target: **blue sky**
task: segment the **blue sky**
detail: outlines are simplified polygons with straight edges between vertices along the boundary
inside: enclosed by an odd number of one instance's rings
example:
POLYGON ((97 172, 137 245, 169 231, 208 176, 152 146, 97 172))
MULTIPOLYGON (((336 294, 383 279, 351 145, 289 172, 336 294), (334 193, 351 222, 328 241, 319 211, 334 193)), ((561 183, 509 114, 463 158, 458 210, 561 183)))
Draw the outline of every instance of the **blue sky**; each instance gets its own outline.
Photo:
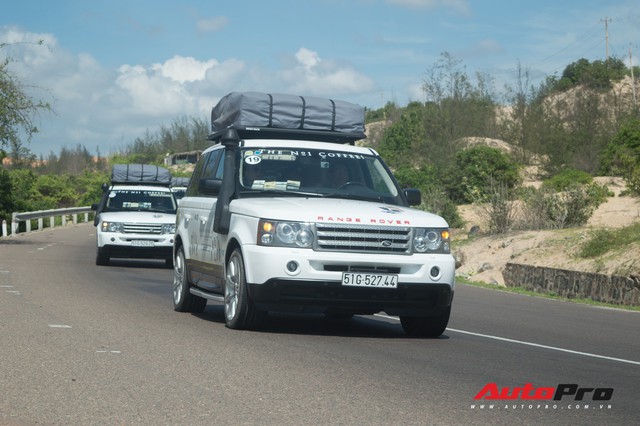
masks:
POLYGON ((390 101, 404 107, 409 101, 424 101, 421 86, 428 71, 446 51, 463 64, 469 76, 479 72, 492 76, 495 92, 500 93, 505 84, 514 84, 518 63, 530 73, 532 83, 562 71, 566 65, 583 57, 591 61, 606 58, 605 25, 608 21, 608 53, 629 63, 629 49, 635 66, 640 52, 640 3, 636 0, 540 0, 536 1, 460 0, 281 0, 260 1, 232 0, 132 1, 24 0, 3 3, 0 21, 0 59, 11 57, 10 68, 33 97, 51 102, 56 114, 43 114, 35 119, 40 131, 27 146, 38 155, 58 154, 62 147, 74 148, 81 143, 91 152, 107 156, 182 116, 208 119, 212 106, 228 92, 246 90, 328 97, 349 101, 375 110, 390 101))

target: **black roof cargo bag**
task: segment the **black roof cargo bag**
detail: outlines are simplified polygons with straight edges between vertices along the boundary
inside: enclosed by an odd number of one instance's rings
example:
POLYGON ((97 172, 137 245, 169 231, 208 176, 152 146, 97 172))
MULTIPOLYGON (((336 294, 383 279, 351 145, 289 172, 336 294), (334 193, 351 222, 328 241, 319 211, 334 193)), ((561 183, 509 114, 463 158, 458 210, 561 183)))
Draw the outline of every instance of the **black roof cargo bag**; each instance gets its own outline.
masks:
POLYGON ((165 168, 153 165, 143 164, 117 164, 112 167, 111 183, 122 183, 133 184, 137 183, 148 184, 155 184, 170 185, 172 176, 169 171, 165 168))
POLYGON ((343 101, 314 97, 283 94, 273 94, 254 92, 232 92, 222 98, 212 110, 211 117, 212 132, 216 133, 230 127, 237 128, 255 127, 344 133, 364 138, 364 108, 356 104, 343 101))

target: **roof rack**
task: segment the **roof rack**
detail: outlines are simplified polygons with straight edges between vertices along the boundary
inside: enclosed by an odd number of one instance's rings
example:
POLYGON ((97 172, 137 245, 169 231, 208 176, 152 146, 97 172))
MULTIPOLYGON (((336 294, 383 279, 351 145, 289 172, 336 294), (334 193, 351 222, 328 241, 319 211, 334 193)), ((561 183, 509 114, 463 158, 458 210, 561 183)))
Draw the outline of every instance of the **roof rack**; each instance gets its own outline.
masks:
POLYGON ((313 141, 355 145, 355 141, 365 139, 366 135, 360 132, 355 132, 351 133, 319 130, 294 129, 267 127, 229 126, 228 128, 220 130, 209 135, 207 139, 214 142, 219 143, 222 136, 230 129, 235 130, 240 138, 244 140, 251 139, 287 139, 291 140, 298 139, 313 141))

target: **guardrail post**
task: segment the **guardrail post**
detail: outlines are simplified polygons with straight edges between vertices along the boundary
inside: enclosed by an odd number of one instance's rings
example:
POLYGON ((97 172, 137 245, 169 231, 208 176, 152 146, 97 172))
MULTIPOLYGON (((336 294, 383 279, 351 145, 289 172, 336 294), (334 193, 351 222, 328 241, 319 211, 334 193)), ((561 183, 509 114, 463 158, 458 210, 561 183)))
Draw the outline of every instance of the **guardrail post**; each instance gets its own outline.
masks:
POLYGON ((43 218, 38 218, 37 222, 38 224, 38 230, 42 230, 43 228, 43 218))
POLYGON ((31 232, 31 221, 30 219, 25 221, 26 225, 26 233, 31 232))
POLYGON ((73 214, 72 216, 73 220, 73 224, 77 224, 77 214, 73 214))
POLYGON ((7 225, 6 220, 2 220, 2 236, 5 237, 7 236, 7 225))
POLYGON ((51 216, 49 219, 49 222, 50 228, 54 228, 55 224, 55 216, 51 216))
POLYGON ((18 232, 18 226, 17 213, 13 212, 15 213, 12 213, 11 232, 12 235, 16 235, 18 232))
POLYGON ((66 215, 62 215, 61 218, 62 222, 62 226, 66 226, 66 215))

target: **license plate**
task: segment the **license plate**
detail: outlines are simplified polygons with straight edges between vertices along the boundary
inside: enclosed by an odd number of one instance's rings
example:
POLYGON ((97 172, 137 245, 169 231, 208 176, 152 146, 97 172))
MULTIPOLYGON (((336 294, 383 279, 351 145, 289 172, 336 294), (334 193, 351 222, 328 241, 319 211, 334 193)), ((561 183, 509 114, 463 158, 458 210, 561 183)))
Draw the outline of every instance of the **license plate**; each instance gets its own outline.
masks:
POLYGON ((349 286, 369 287, 386 288, 397 288, 398 280, 398 276, 389 274, 361 273, 352 273, 346 272, 342 274, 342 285, 349 286))
POLYGON ((154 243, 153 241, 145 240, 132 240, 131 243, 132 246, 137 247, 154 247, 154 243))

